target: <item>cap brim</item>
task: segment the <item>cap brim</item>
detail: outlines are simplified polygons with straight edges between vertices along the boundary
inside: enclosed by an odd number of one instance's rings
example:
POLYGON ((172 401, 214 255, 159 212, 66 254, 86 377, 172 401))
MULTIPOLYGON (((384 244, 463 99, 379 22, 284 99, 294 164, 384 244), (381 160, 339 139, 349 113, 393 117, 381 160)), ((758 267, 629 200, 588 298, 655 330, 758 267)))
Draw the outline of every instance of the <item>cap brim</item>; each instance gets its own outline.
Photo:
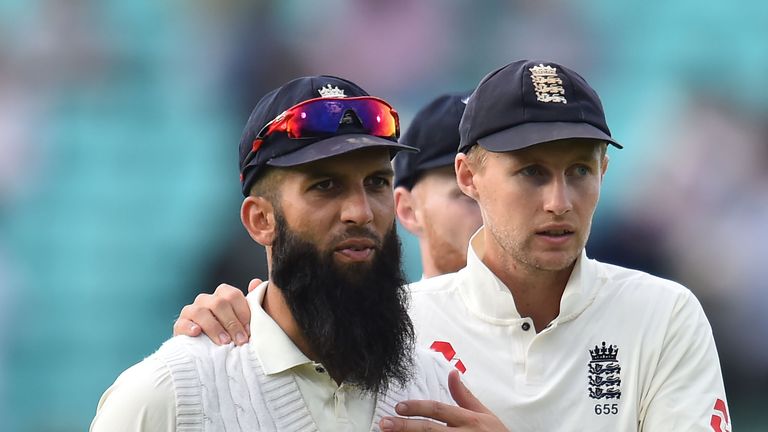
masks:
POLYGON ((410 151, 419 152, 417 148, 397 143, 386 139, 364 134, 344 134, 334 136, 308 145, 290 153, 269 159, 266 164, 271 166, 282 167, 294 166, 343 154, 365 148, 388 148, 393 154, 399 151, 410 151))
POLYGON ((489 151, 500 152, 517 150, 541 143, 566 139, 593 139, 607 142, 619 148, 624 147, 601 130, 587 123, 553 122, 535 122, 522 124, 484 137, 477 140, 478 144, 489 151))

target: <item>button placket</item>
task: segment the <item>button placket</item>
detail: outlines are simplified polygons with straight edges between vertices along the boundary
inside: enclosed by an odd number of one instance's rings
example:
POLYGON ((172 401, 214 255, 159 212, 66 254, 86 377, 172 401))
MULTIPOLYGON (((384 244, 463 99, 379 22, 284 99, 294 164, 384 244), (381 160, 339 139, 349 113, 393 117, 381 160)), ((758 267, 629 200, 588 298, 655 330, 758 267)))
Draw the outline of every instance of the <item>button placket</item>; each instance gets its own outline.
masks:
POLYGON ((324 366, 320 363, 316 362, 312 362, 312 365, 314 369, 317 373, 322 374, 326 373, 326 370, 324 366))

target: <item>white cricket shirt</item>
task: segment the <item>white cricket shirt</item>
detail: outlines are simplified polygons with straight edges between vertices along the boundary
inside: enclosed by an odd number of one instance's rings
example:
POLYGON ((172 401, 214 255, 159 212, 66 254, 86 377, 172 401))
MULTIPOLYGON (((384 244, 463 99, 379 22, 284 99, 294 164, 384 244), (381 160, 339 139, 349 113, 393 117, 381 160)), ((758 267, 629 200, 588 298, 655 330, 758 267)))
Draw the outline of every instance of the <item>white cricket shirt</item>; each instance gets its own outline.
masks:
POLYGON ((438 350, 461 371, 467 386, 513 431, 708 431, 730 431, 726 400, 718 358, 710 326, 698 301, 690 291, 679 284, 640 272, 588 259, 584 252, 578 260, 562 297, 559 316, 537 335, 531 319, 520 317, 509 289, 481 262, 484 248, 482 229, 470 241, 467 266, 458 272, 413 283, 411 312, 420 345, 438 350))

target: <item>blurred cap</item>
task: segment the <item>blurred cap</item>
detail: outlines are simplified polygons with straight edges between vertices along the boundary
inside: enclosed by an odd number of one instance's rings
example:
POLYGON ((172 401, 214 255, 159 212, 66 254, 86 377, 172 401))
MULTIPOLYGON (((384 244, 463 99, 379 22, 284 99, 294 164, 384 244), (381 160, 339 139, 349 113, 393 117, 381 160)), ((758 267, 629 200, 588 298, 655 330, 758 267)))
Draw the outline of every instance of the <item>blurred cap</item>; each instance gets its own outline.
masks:
POLYGON ((607 142, 621 149, 623 147, 611 137, 600 100, 594 89, 577 73, 556 63, 542 61, 522 60, 511 63, 488 74, 482 79, 469 99, 460 124, 460 141, 459 152, 466 153, 475 143, 490 151, 498 152, 513 151, 537 144, 556 140, 576 138, 594 139, 607 142))
POLYGON ((397 151, 406 149, 416 151, 413 148, 397 143, 397 137, 389 139, 342 129, 329 137, 291 139, 284 133, 274 133, 265 137, 257 152, 246 164, 246 160, 253 149, 253 142, 265 125, 293 106, 310 99, 322 97, 321 89, 325 91, 329 86, 343 92, 344 97, 353 97, 370 96, 367 92, 353 82, 334 76, 321 75, 297 78, 266 94, 255 106, 245 126, 239 145, 239 163, 243 196, 248 196, 254 182, 267 166, 282 167, 294 166, 346 153, 363 148, 374 147, 388 147, 393 155, 397 151))
POLYGON ((400 140, 402 144, 418 148, 420 152, 401 152, 394 158, 395 186, 401 186, 411 189, 425 171, 436 168, 453 165, 459 142, 459 123, 467 103, 470 92, 442 94, 417 112, 411 124, 400 140))

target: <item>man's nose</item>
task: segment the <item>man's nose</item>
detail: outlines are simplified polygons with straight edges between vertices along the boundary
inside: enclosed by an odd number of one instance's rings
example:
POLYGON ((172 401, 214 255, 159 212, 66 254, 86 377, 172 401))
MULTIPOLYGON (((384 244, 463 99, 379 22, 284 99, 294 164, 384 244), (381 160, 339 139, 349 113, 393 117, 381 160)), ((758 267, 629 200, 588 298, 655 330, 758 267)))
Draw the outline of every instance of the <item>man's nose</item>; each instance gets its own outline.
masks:
POLYGON ((573 206, 571 196, 571 191, 568 186, 566 179, 562 176, 554 179, 546 188, 544 203, 544 209, 556 215, 562 215, 572 210, 573 206))
POLYGON ((352 224, 361 225, 365 225, 372 222, 374 217, 370 202, 364 187, 360 187, 348 193, 344 198, 344 202, 341 211, 341 216, 342 222, 352 224))

